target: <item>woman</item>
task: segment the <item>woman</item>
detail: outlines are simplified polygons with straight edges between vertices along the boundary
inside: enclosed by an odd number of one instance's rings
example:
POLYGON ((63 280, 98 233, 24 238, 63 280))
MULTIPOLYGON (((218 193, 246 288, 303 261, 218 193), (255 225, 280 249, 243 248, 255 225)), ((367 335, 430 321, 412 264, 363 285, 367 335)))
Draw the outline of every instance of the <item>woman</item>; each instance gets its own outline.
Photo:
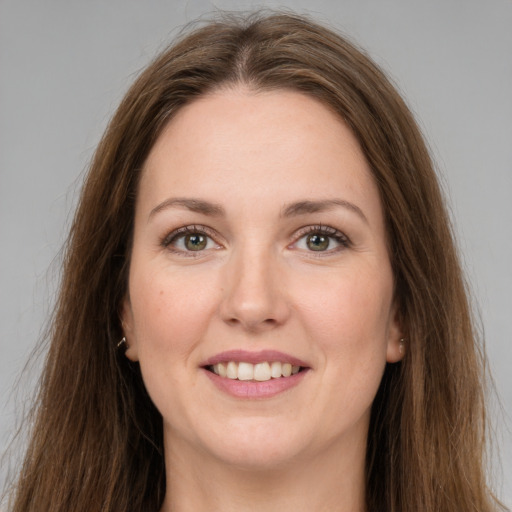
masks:
POLYGON ((498 508, 487 489, 482 459, 485 432, 480 357, 445 207, 425 144, 407 107, 377 67, 361 52, 334 33, 298 16, 276 15, 213 22, 189 34, 153 61, 127 93, 96 152, 70 235, 59 302, 30 445, 14 497, 13 510, 88 510, 173 511, 190 510, 489 511, 498 508))

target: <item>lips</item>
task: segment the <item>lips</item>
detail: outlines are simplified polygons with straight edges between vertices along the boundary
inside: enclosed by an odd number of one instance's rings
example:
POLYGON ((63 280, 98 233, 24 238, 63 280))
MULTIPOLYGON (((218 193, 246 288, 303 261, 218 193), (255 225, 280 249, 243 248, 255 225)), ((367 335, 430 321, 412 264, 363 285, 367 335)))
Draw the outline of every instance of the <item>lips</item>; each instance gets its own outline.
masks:
POLYGON ((310 367, 307 363, 297 358, 281 352, 272 350, 253 352, 238 350, 232 350, 218 354, 202 363, 201 367, 205 370, 208 377, 223 391, 236 397, 251 398, 261 398, 270 397, 297 385, 310 367))
POLYGON ((201 363, 201 367, 213 366, 219 363, 226 363, 230 361, 238 362, 245 362, 253 364, 276 361, 283 363, 288 363, 293 366, 310 367, 306 362, 288 354, 279 351, 271 350, 266 350, 255 352, 240 350, 230 350, 218 354, 201 363))

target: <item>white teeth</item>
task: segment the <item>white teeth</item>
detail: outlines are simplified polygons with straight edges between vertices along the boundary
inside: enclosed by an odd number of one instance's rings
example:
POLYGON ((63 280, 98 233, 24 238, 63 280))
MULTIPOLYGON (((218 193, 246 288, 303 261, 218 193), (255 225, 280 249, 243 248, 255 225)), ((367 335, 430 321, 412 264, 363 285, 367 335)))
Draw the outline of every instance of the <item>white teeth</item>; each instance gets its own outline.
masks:
POLYGON ((280 362, 272 362, 271 367, 271 377, 273 378, 277 378, 281 377, 282 373, 282 366, 280 362))
POLYGON ((259 363, 255 365, 254 366, 254 380, 259 381, 265 381, 270 380, 271 376, 270 366, 268 362, 262 362, 264 363, 259 363))
POLYGON ((290 363, 282 363, 278 361, 270 362, 262 362, 254 365, 246 362, 240 362, 231 361, 215 364, 211 368, 214 373, 220 376, 235 380, 247 381, 254 380, 263 382, 274 378, 288 377, 297 374, 300 370, 300 366, 294 365, 290 363))
POLYGON ((227 375, 227 368, 225 364, 223 363, 219 363, 219 364, 214 366, 214 370, 215 372, 215 367, 217 367, 217 371, 216 373, 222 377, 226 377, 227 375))
POLYGON ((251 363, 240 362, 238 365, 238 379, 241 380, 253 380, 254 378, 254 365, 250 364, 251 363))
POLYGON ((282 374, 284 377, 288 377, 291 375, 292 371, 292 365, 289 363, 284 363, 282 366, 282 374))
MULTIPOLYGON (((238 377, 238 367, 237 363, 236 363, 232 361, 228 362, 227 367, 226 376, 231 379, 237 379, 238 377)), ((215 364, 214 367, 216 366, 215 364)))

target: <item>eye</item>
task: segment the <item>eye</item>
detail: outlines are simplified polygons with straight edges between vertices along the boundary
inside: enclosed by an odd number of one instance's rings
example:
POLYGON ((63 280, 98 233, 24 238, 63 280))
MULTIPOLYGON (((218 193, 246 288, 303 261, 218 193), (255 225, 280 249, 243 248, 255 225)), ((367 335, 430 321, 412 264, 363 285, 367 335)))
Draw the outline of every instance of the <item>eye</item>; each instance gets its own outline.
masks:
POLYGON ((163 246, 174 252, 182 253, 193 252, 199 252, 211 249, 216 249, 220 247, 207 232, 208 228, 197 226, 185 226, 174 231, 167 235, 162 242, 163 246))
POLYGON ((349 239, 343 233, 336 229, 328 226, 322 226, 309 226, 299 232, 299 237, 293 245, 294 248, 311 252, 335 252, 349 246, 349 239))
POLYGON ((182 244, 186 250, 194 251, 198 251, 206 249, 209 240, 206 236, 199 233, 191 234, 184 235, 178 238, 178 241, 183 243, 182 244))
POLYGON ((306 236, 306 244, 309 249, 315 251, 324 251, 328 249, 331 242, 331 239, 327 236, 320 234, 311 234, 306 236))

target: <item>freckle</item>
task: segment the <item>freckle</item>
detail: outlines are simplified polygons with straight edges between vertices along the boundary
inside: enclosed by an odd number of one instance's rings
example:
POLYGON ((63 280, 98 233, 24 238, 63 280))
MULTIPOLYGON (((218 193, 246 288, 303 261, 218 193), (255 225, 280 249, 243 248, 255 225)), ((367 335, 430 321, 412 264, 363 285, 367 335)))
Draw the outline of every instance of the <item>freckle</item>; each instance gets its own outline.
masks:
POLYGON ((159 294, 162 295, 164 294, 164 291, 162 290, 161 289, 159 294))

